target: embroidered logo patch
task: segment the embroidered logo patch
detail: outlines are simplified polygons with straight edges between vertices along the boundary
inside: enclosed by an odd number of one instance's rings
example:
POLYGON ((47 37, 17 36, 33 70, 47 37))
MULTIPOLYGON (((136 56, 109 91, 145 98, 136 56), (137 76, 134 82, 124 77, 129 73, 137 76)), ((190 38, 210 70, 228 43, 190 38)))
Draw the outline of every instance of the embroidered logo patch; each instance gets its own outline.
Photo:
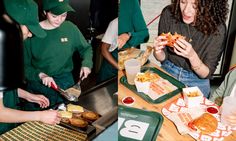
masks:
POLYGON ((68 42, 68 38, 61 38, 61 42, 68 42))

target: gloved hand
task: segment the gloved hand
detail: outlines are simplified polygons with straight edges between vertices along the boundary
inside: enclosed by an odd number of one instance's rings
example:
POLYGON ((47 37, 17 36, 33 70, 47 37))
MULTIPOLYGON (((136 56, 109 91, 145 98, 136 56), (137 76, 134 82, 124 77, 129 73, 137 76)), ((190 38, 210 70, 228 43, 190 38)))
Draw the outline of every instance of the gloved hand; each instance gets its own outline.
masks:
POLYGON ((51 87, 51 83, 55 86, 57 86, 53 78, 42 72, 39 74, 39 78, 43 81, 41 82, 46 86, 51 87))
POLYGON ((88 77, 88 75, 91 73, 91 69, 87 67, 82 67, 80 72, 80 76, 81 80, 82 80, 88 77))

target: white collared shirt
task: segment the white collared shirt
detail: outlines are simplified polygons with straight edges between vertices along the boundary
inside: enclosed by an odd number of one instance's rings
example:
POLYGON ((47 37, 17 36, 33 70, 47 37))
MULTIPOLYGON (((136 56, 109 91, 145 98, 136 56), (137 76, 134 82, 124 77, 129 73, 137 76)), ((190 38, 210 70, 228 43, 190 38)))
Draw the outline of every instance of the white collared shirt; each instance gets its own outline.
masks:
POLYGON ((118 36, 118 18, 115 18, 114 20, 110 22, 108 27, 102 39, 102 43, 103 42, 111 45, 109 49, 109 52, 111 52, 115 50, 118 46, 117 42, 118 36))

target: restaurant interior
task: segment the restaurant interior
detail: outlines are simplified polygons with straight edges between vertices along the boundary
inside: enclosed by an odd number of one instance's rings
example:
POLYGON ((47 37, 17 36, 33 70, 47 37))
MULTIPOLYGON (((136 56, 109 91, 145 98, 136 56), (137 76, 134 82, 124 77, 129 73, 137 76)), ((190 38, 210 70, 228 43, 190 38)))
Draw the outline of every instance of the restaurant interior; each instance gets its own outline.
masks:
MULTIPOLYGON (((104 58, 101 53, 102 38, 110 22, 118 16, 119 10, 119 4, 118 0, 70 0, 70 5, 74 8, 76 12, 68 13, 67 19, 73 22, 80 30, 89 44, 91 44, 93 52, 93 67, 90 75, 80 83, 80 89, 81 93, 77 101, 71 101, 69 100, 61 104, 68 105, 78 105, 89 111, 96 113, 97 119, 92 121, 89 119, 88 124, 85 128, 75 127, 69 124, 61 123, 55 127, 34 123, 23 123, 16 128, 4 134, 0 135, 0 140, 7 140, 8 137, 17 141, 25 137, 25 140, 35 140, 40 138, 40 134, 48 134, 49 141, 51 136, 55 135, 59 138, 50 140, 70 140, 70 136, 74 136, 73 140, 84 141, 90 140, 97 141, 135 141, 139 140, 148 141, 189 141, 196 140, 209 141, 213 140, 236 141, 236 127, 225 125, 220 122, 220 106, 203 97, 201 92, 198 88, 192 87, 187 87, 181 82, 165 72, 160 66, 160 62, 157 61, 154 56, 150 53, 144 64, 141 68, 141 72, 155 73, 153 74, 144 74, 156 81, 161 79, 161 83, 168 91, 164 91, 164 94, 155 94, 149 91, 146 94, 143 82, 140 88, 138 83, 130 84, 125 70, 118 70, 118 75, 104 81, 98 83, 97 78, 102 62, 104 58), (204 123, 209 125, 215 131, 204 133, 195 131, 187 128, 188 122, 198 118, 200 113, 207 113, 210 117, 203 119, 204 123), (213 107, 217 111, 214 113, 206 112, 213 107), (25 132, 19 133, 23 130, 27 130, 28 127, 28 134, 25 132), (189 94, 197 92, 198 94, 189 96, 189 94), (201 97, 195 99, 191 97, 201 97), (18 140, 14 136, 19 137, 18 140), (67 133, 72 135, 65 135, 67 133)), ((235 0, 228 0, 230 10, 227 20, 227 33, 223 44, 225 49, 221 55, 221 59, 213 76, 210 81, 211 93, 213 93, 221 84, 229 70, 236 66, 236 4, 235 0)), ((164 1, 148 0, 139 0, 141 9, 150 34, 149 41, 140 45, 130 52, 138 51, 138 56, 129 59, 137 58, 148 50, 148 46, 152 46, 156 35, 158 26, 160 13, 165 6, 170 4, 171 0, 164 1)), ((74 70, 73 68, 73 76, 75 81, 79 79, 79 72, 82 65, 77 61, 81 58, 77 52, 73 56, 74 70)), ((34 0, 39 6, 39 19, 43 20, 42 0, 34 0)), ((50 108, 60 110, 60 105, 56 105, 50 108)), ((5 70, 0 69, 0 78, 5 70)), ((147 78, 141 74, 139 80, 147 78)), ((1 49, 0 54, 2 60, 2 56, 1 49)), ((1 81, 6 80, 2 77, 1 81)), ((151 83, 147 85, 150 87, 151 83)))

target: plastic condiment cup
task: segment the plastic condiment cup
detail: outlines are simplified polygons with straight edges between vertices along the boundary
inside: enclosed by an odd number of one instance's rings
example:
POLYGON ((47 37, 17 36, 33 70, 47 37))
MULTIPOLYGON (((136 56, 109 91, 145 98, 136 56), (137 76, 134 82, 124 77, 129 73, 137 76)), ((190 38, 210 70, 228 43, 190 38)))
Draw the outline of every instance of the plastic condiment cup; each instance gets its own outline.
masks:
POLYGON ((133 104, 135 101, 133 97, 127 96, 128 97, 124 97, 122 100, 122 103, 127 106, 129 106, 133 105, 133 104))
POLYGON ((207 112, 211 114, 218 114, 219 111, 217 107, 215 106, 211 106, 207 108, 206 111, 207 112))
POLYGON ((228 96, 224 98, 223 101, 222 107, 221 110, 221 121, 223 124, 231 126, 229 125, 231 124, 227 121, 227 117, 233 116, 231 115, 234 113, 236 113, 236 97, 232 97, 228 96))
POLYGON ((126 73, 127 80, 130 85, 134 85, 134 81, 135 77, 137 74, 138 73, 139 73, 141 68, 141 64, 139 60, 135 59, 130 59, 124 62, 126 73))

